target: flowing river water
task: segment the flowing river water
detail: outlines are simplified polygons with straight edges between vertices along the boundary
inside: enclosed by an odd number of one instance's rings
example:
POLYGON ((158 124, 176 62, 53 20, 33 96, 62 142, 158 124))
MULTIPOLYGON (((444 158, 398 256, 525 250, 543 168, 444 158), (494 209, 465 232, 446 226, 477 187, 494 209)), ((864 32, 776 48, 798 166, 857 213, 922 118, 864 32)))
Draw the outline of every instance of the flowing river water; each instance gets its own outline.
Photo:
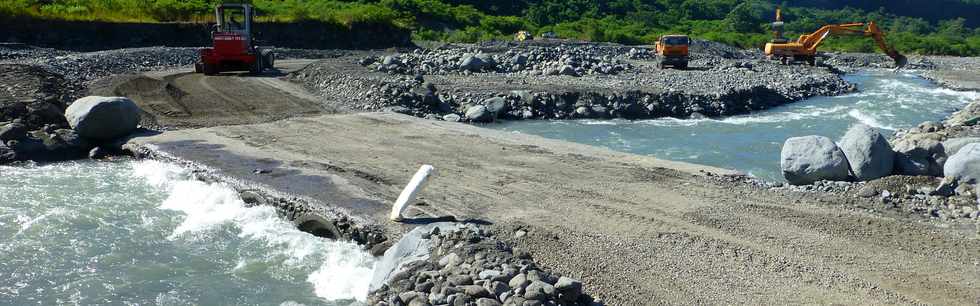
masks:
POLYGON ((297 230, 292 224, 281 219, 271 207, 246 207, 234 190, 227 186, 193 181, 185 170, 170 164, 153 161, 93 162, 86 161, 22 167, 0 167, 0 305, 349 305, 365 299, 375 259, 353 243, 326 240, 297 230))
POLYGON ((486 125, 492 128, 605 147, 615 150, 736 170, 768 181, 783 181, 779 166, 780 150, 785 139, 796 136, 821 135, 839 139, 851 125, 859 122, 878 128, 888 137, 898 129, 913 127, 924 121, 938 121, 980 97, 977 92, 960 92, 942 88, 913 74, 887 71, 865 71, 843 77, 848 81, 857 84, 860 92, 836 97, 817 97, 756 113, 719 119, 675 119, 671 118, 633 121, 621 120, 517 121, 486 125))

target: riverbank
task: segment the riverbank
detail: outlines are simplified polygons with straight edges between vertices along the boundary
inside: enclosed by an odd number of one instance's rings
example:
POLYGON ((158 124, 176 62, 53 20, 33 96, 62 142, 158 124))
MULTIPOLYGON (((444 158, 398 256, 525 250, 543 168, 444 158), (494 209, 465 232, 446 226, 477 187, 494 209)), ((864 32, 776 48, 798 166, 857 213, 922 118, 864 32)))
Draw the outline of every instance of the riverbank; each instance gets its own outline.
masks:
POLYGON ((494 120, 612 118, 641 119, 665 117, 688 118, 727 116, 765 109, 815 96, 842 94, 856 90, 827 67, 785 66, 762 58, 762 53, 737 49, 717 43, 698 41, 692 47, 690 68, 683 70, 658 68, 652 52, 647 47, 563 42, 521 44, 504 42, 473 45, 447 45, 437 48, 361 53, 321 61, 291 75, 290 79, 322 97, 326 103, 351 112, 385 110, 433 119, 452 121, 486 122, 494 120))
POLYGON ((425 120, 397 114, 370 113, 291 119, 263 124, 174 131, 134 141, 155 145, 178 156, 213 166, 227 174, 261 182, 290 193, 323 197, 324 202, 373 217, 395 234, 414 226, 385 222, 385 212, 404 182, 421 162, 434 165, 439 172, 408 215, 410 221, 452 216, 459 220, 472 219, 485 221, 501 240, 526 250, 543 265, 584 282, 586 292, 612 305, 648 303, 652 299, 665 303, 695 300, 709 302, 813 301, 854 303, 936 301, 943 303, 969 302, 977 293, 970 277, 979 272, 965 254, 980 251, 973 228, 936 231, 932 225, 912 221, 897 212, 868 212, 878 202, 864 198, 770 190, 717 175, 698 175, 700 170, 719 174, 727 171, 665 161, 530 136, 496 132, 462 124, 425 120), (916 273, 938 276, 943 282, 923 282, 916 273), (747 287, 769 293, 763 298, 746 291, 747 287), (819 237, 834 235, 832 243, 819 237), (626 275, 609 271, 636 271, 626 275), (831 254, 851 254, 843 259, 831 254), (349 200, 337 197, 346 193, 349 200))

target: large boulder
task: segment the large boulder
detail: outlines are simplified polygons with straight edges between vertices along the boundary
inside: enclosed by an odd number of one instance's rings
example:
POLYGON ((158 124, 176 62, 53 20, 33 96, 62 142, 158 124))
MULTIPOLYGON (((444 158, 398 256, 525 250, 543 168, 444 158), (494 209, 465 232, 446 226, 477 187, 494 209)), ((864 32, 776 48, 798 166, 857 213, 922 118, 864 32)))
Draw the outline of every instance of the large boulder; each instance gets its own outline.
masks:
POLYGON ((830 138, 819 136, 805 136, 786 139, 782 149, 780 166, 784 177, 791 185, 804 185, 823 180, 840 181, 847 180, 849 175, 847 159, 844 154, 830 138))
POLYGON ((545 300, 553 298, 555 294, 555 287, 545 282, 538 280, 536 280, 526 287, 523 297, 528 300, 545 300))
POLYGON ((93 146, 79 135, 76 131, 69 129, 59 129, 50 134, 44 133, 39 133, 42 142, 45 150, 35 160, 41 159, 48 161, 60 161, 77 159, 86 157, 93 146))
POLYGON ((858 124, 851 127, 844 136, 840 142, 840 148, 844 154, 850 166, 850 168, 855 178, 860 181, 868 181, 883 177, 891 174, 893 169, 894 161, 894 152, 887 140, 878 130, 869 126, 862 124, 858 124))
POLYGON ((509 109, 509 105, 506 99, 502 97, 495 97, 487 99, 484 103, 488 111, 492 113, 496 117, 500 117, 506 113, 509 109))
POLYGON ((24 124, 18 123, 11 123, 4 126, 0 128, 0 144, 10 140, 19 140, 27 137, 27 128, 24 124))
POLYGON ((560 277, 554 286, 557 294, 557 299, 561 302, 568 303, 572 303, 577 300, 581 296, 582 290, 582 283, 578 280, 566 277, 560 277))
POLYGON ((32 130, 41 128, 48 124, 53 124, 60 127, 65 127, 66 125, 64 113, 64 110, 55 104, 43 101, 39 101, 27 105, 28 113, 23 119, 26 125, 32 130))
POLYGON ((493 68, 497 66, 497 62, 495 58, 491 55, 486 53, 480 53, 474 56, 479 59, 484 62, 483 63, 484 68, 493 68))
POLYGON ((893 146, 895 153, 895 173, 904 175, 943 176, 943 165, 947 157, 942 141, 942 135, 935 133, 919 133, 907 135, 896 140, 893 146))
POLYGON ((980 120, 980 99, 970 104, 965 108, 953 114, 945 123, 949 126, 972 126, 977 124, 980 120))
POLYGON ((381 61, 383 66, 395 65, 399 65, 400 63, 400 58, 396 55, 392 55, 394 56, 384 56, 381 61))
POLYGON ((466 112, 465 115, 468 120, 474 122, 489 122, 494 119, 493 114, 488 110, 486 106, 480 105, 470 107, 466 112))
POLYGON ((140 121, 140 108, 130 99, 123 97, 112 97, 88 96, 77 100, 69 106, 65 112, 65 116, 70 126, 82 137, 99 140, 109 140, 125 136, 137 128, 140 121))
POLYGON ((944 172, 947 177, 955 179, 962 183, 977 183, 980 178, 980 143, 972 143, 963 147, 956 153, 948 158, 944 166, 944 172))
POLYGON ((523 105, 534 106, 534 95, 529 91, 523 90, 518 91, 511 91, 510 94, 511 97, 516 97, 522 106, 523 105))
POLYGON ((962 137, 958 138, 952 138, 942 142, 945 152, 947 156, 951 156, 955 154, 962 148, 969 144, 974 143, 980 143, 980 137, 962 137))
POLYGON ((16 152, 2 143, 0 143, 0 165, 2 165, 14 162, 18 160, 16 152))
POLYGON ((466 54, 468 55, 464 55, 459 64, 459 69, 464 70, 475 72, 482 71, 487 64, 484 60, 477 56, 470 54, 466 54))
POLYGON ((81 137, 74 130, 68 129, 59 129, 48 133, 41 131, 33 132, 32 136, 26 137, 20 140, 10 141, 8 143, 14 157, 19 160, 30 160, 40 162, 61 161, 77 159, 86 157, 89 151, 93 148, 92 144, 81 137))

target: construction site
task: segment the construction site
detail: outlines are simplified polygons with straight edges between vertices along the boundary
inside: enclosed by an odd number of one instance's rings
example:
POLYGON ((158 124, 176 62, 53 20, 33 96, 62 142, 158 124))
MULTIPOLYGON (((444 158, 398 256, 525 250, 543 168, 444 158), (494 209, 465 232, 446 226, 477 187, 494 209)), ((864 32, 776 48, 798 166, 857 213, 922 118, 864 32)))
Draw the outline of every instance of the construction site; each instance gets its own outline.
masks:
MULTIPOLYGON (((260 44, 250 4, 217 5, 210 46, 125 48, 89 52, 40 47, 24 43, 0 43, 0 166, 0 175, 77 160, 156 161, 184 169, 191 181, 227 189, 240 208, 269 207, 281 222, 311 238, 355 244, 346 256, 371 258, 370 268, 341 270, 331 284, 309 284, 275 303, 401 305, 901 304, 973 305, 980 303, 980 202, 976 173, 979 154, 965 153, 980 142, 980 58, 902 54, 889 44, 887 34, 874 22, 831 24, 791 39, 783 36, 783 17, 778 9, 771 25, 772 39, 759 49, 745 49, 672 32, 642 46, 590 42, 521 30, 510 40, 468 44, 432 42, 376 49, 287 48, 260 44), (887 146, 887 171, 869 178, 845 145, 856 125, 871 129, 866 159, 880 164, 876 145, 887 146), (881 53, 822 52, 820 45, 836 36, 866 37, 881 53), (789 137, 827 134, 833 152, 825 154, 816 145, 788 155, 789 137), (747 164, 757 159, 784 177, 757 176, 747 164), (323 288, 365 288, 354 295, 324 295, 323 288), (819 154, 841 156, 834 166, 819 154), (923 168, 917 173, 894 157, 923 168), (828 173, 831 167, 843 168, 843 177, 828 173), (708 148, 688 154, 685 147, 708 148), (91 103, 83 116, 76 109, 91 103), (656 136, 667 142, 645 143, 656 136)), ((0 304, 63 302, 59 293, 32 299, 12 288, 0 287, 0 304)), ((242 280, 277 268, 254 268, 246 251, 238 251, 233 274, 242 280)), ((175 294, 179 284, 145 296, 176 298, 177 304, 234 302, 175 294)), ((126 294, 110 290, 90 302, 124 303, 126 294)), ((272 301, 243 294, 238 304, 267 304, 272 301)), ((16 223, 10 237, 30 235, 29 225, 16 223)), ((248 223, 240 223, 241 231, 207 237, 249 236, 248 223)), ((0 274, 23 276, 23 271, 0 264, 0 274)), ((232 214, 222 209, 208 210, 203 216, 232 214)), ((11 183, 6 194, 28 193, 11 183)))

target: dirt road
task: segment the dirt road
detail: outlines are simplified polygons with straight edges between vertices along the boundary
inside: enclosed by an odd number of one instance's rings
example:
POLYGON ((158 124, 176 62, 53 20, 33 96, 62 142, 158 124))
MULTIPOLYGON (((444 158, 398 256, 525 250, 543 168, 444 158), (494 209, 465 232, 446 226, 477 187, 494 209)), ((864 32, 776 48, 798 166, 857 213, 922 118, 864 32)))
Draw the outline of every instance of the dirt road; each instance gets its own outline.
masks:
POLYGON ((291 60, 277 62, 278 71, 268 71, 260 76, 250 76, 245 73, 228 72, 217 76, 208 76, 194 73, 189 69, 133 75, 119 75, 102 81, 91 89, 93 95, 126 96, 134 100, 144 111, 150 125, 174 128, 187 128, 268 122, 292 117, 334 112, 330 108, 326 108, 299 86, 279 79, 279 78, 312 62, 308 60, 291 60))
POLYGON ((701 170, 723 175, 729 171, 610 151, 605 149, 455 123, 425 120, 391 113, 327 115, 317 100, 279 78, 209 77, 170 72, 129 79, 141 81, 116 83, 115 91, 155 79, 186 95, 155 108, 151 90, 137 90, 137 101, 160 122, 175 127, 211 125, 215 127, 175 130, 132 140, 217 169, 222 173, 298 195, 307 196, 386 225, 394 235, 414 226, 385 223, 386 212, 404 184, 421 164, 433 164, 438 172, 421 196, 422 205, 413 207, 408 214, 420 223, 431 217, 450 216, 488 221, 503 239, 529 250, 537 261, 584 282, 589 293, 611 305, 696 304, 900 304, 977 305, 980 301, 980 240, 974 228, 942 228, 916 218, 882 210, 871 200, 825 195, 779 192, 702 175, 701 170), (513 233, 520 228, 528 233, 518 239, 513 233), (272 121, 297 114, 308 116, 272 121), (186 107, 174 111, 160 110, 177 106, 186 107))

